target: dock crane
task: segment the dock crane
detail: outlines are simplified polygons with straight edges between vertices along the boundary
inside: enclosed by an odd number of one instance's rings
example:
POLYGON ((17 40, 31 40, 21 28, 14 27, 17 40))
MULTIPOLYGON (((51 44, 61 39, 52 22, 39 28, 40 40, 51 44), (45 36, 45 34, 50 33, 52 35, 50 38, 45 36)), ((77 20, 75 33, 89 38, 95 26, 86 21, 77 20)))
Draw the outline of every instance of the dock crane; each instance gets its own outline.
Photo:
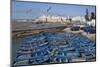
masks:
POLYGON ((53 7, 49 7, 48 9, 47 7, 46 14, 46 22, 49 22, 47 21, 48 13, 51 9, 53 7))

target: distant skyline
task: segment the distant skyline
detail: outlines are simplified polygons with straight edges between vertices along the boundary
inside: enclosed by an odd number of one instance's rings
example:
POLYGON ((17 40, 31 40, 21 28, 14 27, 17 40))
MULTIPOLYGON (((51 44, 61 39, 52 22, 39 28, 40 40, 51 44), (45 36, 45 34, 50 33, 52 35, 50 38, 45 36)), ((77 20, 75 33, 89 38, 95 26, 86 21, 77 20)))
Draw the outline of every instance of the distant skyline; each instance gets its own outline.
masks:
POLYGON ((87 13, 85 13, 86 9, 88 9, 89 13, 94 12, 95 12, 95 6, 89 6, 83 5, 79 5, 65 4, 67 5, 63 4, 59 4, 49 3, 33 2, 26 2, 22 1, 24 2, 16 1, 12 1, 12 19, 34 19, 38 17, 43 15, 58 16, 83 16, 87 13), (48 10, 48 14, 47 12, 48 10))

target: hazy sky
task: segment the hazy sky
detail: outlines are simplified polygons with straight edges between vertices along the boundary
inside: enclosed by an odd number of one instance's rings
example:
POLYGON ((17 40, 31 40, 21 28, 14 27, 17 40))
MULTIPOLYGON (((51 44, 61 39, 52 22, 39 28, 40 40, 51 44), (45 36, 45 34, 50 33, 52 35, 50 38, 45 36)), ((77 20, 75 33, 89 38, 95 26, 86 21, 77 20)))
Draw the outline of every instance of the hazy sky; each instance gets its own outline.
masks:
POLYGON ((15 19, 33 19, 40 16, 45 15, 47 14, 46 11, 48 9, 51 7, 50 11, 49 9, 48 15, 49 15, 53 16, 51 15, 59 16, 74 16, 85 15, 85 12, 87 8, 89 12, 95 12, 95 6, 87 6, 77 5, 73 5, 65 4, 67 5, 61 4, 53 4, 43 3, 29 2, 20 2, 16 1, 18 2, 14 1, 12 3, 12 18, 15 19))

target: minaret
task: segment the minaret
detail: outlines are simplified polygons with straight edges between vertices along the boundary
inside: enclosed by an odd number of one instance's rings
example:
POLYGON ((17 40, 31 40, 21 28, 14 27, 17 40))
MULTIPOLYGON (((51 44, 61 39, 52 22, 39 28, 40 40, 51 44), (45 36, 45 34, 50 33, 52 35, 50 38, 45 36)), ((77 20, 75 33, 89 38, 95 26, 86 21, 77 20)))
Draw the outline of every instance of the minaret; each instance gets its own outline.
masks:
POLYGON ((86 13, 85 17, 86 21, 89 21, 89 14, 88 9, 86 9, 86 13))

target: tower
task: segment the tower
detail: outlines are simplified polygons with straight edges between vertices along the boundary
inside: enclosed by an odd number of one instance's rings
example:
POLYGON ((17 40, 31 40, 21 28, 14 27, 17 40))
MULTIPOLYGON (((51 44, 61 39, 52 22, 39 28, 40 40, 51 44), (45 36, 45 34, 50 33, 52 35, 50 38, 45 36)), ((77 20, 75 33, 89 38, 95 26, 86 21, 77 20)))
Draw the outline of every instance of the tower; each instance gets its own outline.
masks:
POLYGON ((85 18, 86 21, 89 21, 89 14, 88 9, 86 9, 86 13, 85 18))

